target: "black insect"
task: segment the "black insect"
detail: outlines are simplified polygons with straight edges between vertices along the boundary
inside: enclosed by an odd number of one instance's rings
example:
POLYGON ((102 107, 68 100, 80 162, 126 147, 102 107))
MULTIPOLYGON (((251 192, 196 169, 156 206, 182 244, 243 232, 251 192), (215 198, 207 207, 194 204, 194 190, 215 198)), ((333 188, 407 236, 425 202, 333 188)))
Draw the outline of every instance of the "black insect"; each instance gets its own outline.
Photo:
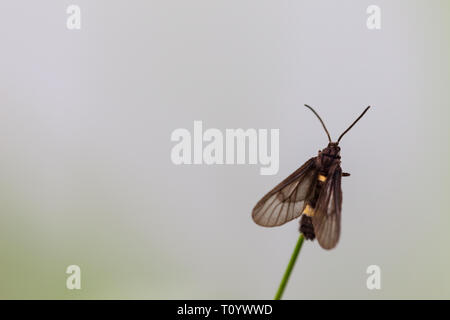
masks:
POLYGON ((328 137, 329 143, 326 148, 318 152, 318 156, 310 159, 267 194, 257 203, 252 212, 252 219, 259 225, 267 227, 279 226, 302 215, 300 222, 300 231, 306 239, 312 240, 317 239, 321 247, 325 249, 333 249, 339 240, 342 202, 341 177, 351 175, 347 173, 343 173, 340 164, 340 149, 338 145, 341 139, 361 118, 368 110, 370 106, 366 108, 363 112, 340 136, 336 142, 332 142, 328 130, 319 115, 310 106, 305 105, 317 116, 326 132, 328 137))

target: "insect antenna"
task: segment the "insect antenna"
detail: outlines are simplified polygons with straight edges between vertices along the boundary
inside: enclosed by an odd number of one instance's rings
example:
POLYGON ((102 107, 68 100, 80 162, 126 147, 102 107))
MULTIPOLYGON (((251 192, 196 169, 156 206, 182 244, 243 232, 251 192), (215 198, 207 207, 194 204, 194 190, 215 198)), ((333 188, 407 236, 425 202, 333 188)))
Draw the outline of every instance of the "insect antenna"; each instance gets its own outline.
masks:
POLYGON ((306 104, 304 105, 311 110, 317 117, 320 121, 328 137, 329 142, 331 142, 330 134, 329 133, 322 119, 321 118, 313 108, 306 104))
POLYGON ((359 121, 368 110, 370 107, 369 105, 356 120, 342 133, 339 137, 337 141, 339 144, 339 142, 344 135, 359 121))

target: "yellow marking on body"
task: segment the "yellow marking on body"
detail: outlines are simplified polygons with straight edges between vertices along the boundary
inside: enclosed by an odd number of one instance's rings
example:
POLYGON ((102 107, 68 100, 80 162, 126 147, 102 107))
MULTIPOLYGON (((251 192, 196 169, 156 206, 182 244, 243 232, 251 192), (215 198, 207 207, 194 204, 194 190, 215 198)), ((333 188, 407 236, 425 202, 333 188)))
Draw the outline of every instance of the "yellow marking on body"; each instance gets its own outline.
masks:
POLYGON ((322 182, 325 182, 326 181, 326 177, 320 174, 318 176, 318 180, 322 182))
POLYGON ((311 206, 307 204, 304 209, 303 212, 303 214, 308 215, 306 216, 312 217, 314 214, 314 210, 311 206))

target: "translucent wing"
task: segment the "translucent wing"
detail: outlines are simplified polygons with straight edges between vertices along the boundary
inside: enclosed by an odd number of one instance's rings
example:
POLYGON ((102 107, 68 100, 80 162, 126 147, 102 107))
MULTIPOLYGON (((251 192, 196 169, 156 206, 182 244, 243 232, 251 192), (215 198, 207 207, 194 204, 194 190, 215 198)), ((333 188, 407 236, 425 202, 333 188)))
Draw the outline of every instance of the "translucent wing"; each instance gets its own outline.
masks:
POLYGON ((252 218, 256 224, 267 227, 272 227, 281 225, 300 216, 302 212, 305 200, 312 196, 317 179, 318 171, 315 165, 315 157, 310 159, 301 167, 294 172, 267 194, 257 203, 252 212, 252 218))
POLYGON ((326 181, 321 191, 315 207, 315 211, 312 220, 316 237, 321 247, 325 249, 331 249, 335 247, 339 239, 340 233, 341 210, 342 204, 341 178, 342 174, 342 170, 338 162, 334 166, 330 168, 326 181))

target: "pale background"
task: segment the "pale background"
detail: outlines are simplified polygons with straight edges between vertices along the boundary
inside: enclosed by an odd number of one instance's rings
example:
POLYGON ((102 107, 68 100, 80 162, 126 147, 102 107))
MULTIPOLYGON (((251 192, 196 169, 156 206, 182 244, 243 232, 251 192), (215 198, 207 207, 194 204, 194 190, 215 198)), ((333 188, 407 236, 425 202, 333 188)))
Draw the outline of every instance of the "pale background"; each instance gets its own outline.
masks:
POLYGON ((0 298, 110 298, 133 299, 195 298, 272 299, 298 236, 298 221, 273 230, 255 226, 249 215, 255 203, 270 189, 327 144, 326 136, 313 114, 302 106, 305 102, 317 108, 335 139, 368 104, 374 106, 342 142, 343 169, 353 175, 343 181, 344 196, 341 240, 336 250, 324 251, 315 243, 305 243, 285 294, 286 299, 341 298, 450 298, 449 161, 450 5, 448 1, 279 1, 272 0, 70 1, 5 1, 0 3, 0 298), (280 128, 280 172, 274 176, 259 176, 259 166, 175 166, 170 162, 171 132, 178 127, 192 130, 193 120, 202 120, 205 128, 280 128), (82 268, 82 291, 69 291, 65 287, 67 265, 76 264, 82 268), (66 7, 72 3, 82 7, 82 30, 66 30, 66 7), (382 30, 373 31, 366 29, 366 9, 372 3, 382 7, 382 30), (370 292, 366 287, 366 268, 375 263, 382 269, 382 290, 370 292))

